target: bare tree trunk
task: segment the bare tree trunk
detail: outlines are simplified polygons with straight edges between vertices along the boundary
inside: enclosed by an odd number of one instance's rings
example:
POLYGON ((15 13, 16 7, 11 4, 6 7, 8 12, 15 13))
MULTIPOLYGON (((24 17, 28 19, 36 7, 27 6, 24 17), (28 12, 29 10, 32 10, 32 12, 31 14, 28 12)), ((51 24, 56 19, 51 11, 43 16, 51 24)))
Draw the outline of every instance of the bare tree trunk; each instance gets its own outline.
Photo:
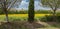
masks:
POLYGON ((6 21, 9 22, 8 17, 8 11, 5 12, 6 17, 6 21))
POLYGON ((53 15, 53 21, 56 21, 56 10, 54 10, 53 15))
POLYGON ((8 17, 8 13, 6 3, 7 5, 6 0, 4 0, 4 5, 3 10, 6 16, 6 21, 9 22, 8 17))
POLYGON ((6 22, 9 22, 8 17, 8 12, 6 8, 3 9, 5 10, 3 10, 6 17, 6 22))

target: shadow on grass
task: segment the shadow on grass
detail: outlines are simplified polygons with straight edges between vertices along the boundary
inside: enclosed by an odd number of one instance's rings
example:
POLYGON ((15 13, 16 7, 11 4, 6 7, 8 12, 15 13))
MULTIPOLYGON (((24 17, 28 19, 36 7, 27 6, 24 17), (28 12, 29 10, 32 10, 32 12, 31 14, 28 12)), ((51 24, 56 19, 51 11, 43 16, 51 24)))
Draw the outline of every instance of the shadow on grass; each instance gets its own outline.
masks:
POLYGON ((8 22, 10 23, 5 22, 1 22, 0 27, 0 29, 32 29, 41 28, 46 27, 41 24, 35 22, 31 23, 30 23, 26 21, 17 21, 15 22, 8 22))

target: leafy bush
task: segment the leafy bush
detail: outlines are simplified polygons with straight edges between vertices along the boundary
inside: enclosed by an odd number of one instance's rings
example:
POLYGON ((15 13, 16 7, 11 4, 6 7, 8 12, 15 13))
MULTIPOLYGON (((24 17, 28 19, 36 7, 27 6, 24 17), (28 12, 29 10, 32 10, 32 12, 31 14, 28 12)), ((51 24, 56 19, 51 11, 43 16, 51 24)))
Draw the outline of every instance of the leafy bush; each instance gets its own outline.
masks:
POLYGON ((53 17, 51 16, 47 16, 47 15, 43 17, 40 19, 40 21, 47 22, 53 21, 53 17))
MULTIPOLYGON (((43 17, 39 20, 45 22, 50 22, 54 21, 53 16, 47 16, 47 15, 43 17)), ((60 22, 60 16, 56 16, 56 22, 60 22)))
POLYGON ((57 16, 57 22, 60 22, 60 16, 57 16))

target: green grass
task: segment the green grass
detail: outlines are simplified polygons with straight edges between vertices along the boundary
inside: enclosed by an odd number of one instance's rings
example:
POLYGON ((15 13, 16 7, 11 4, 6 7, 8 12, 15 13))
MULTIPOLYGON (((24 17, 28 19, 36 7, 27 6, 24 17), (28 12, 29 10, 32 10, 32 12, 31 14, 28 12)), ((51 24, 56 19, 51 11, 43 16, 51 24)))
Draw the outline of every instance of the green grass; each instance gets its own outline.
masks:
MULTIPOLYGON (((23 20, 28 19, 28 14, 9 14, 8 16, 10 21, 13 20, 19 19, 23 20)), ((50 15, 48 14, 35 14, 35 19, 38 19, 46 15, 50 15)), ((0 15, 0 21, 6 21, 5 18, 7 16, 3 15, 0 15)))
MULTIPOLYGON (((9 14, 9 21, 24 21, 22 20, 26 21, 28 19, 28 15, 26 14, 9 14)), ((46 27, 44 28, 37 28, 40 29, 58 29, 59 28, 60 29, 60 23, 53 24, 51 21, 52 25, 46 22, 45 23, 41 22, 44 23, 41 25, 45 24, 47 25, 43 25, 46 27)), ((48 14, 35 14, 35 19, 38 19, 46 15, 50 15, 48 14)), ((7 16, 3 15, 0 15, 0 20, 1 22, 6 21, 5 18, 7 16)))

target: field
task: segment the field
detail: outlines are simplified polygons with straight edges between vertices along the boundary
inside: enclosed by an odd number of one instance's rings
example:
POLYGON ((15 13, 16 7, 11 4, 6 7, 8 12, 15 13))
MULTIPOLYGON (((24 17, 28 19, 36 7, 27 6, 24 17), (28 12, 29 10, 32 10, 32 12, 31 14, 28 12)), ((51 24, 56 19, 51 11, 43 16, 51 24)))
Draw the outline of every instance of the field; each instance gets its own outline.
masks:
MULTIPOLYGON (((10 14, 8 15, 10 20, 15 19, 23 19, 21 20, 26 19, 28 18, 28 14, 10 14)), ((50 15, 48 14, 35 14, 35 18, 39 18, 45 16, 46 15, 50 15)), ((0 15, 0 21, 4 21, 3 20, 5 21, 5 15, 0 15)))
MULTIPOLYGON (((41 24, 39 25, 45 26, 45 28, 44 27, 42 28, 37 28, 39 29, 60 29, 60 25, 59 27, 60 23, 52 22, 37 22, 41 24)), ((9 15, 9 20, 12 21, 12 20, 15 21, 19 21, 17 20, 21 21, 28 18, 28 14, 9 14, 8 17, 9 15)), ((35 19, 36 19, 40 18, 46 15, 51 15, 49 14, 35 14, 35 19)), ((0 15, 0 21, 5 21, 5 15, 0 15)))
MULTIPOLYGON (((28 18, 28 14, 11 14, 7 15, 9 16, 9 21, 21 21, 28 18)), ((0 15, 0 22, 2 22, 6 21, 5 17, 7 16, 4 15, 0 15)), ((50 14, 35 14, 35 18, 44 17, 42 16, 48 15, 50 14)), ((0 27, 3 26, 2 24, 0 27)))

